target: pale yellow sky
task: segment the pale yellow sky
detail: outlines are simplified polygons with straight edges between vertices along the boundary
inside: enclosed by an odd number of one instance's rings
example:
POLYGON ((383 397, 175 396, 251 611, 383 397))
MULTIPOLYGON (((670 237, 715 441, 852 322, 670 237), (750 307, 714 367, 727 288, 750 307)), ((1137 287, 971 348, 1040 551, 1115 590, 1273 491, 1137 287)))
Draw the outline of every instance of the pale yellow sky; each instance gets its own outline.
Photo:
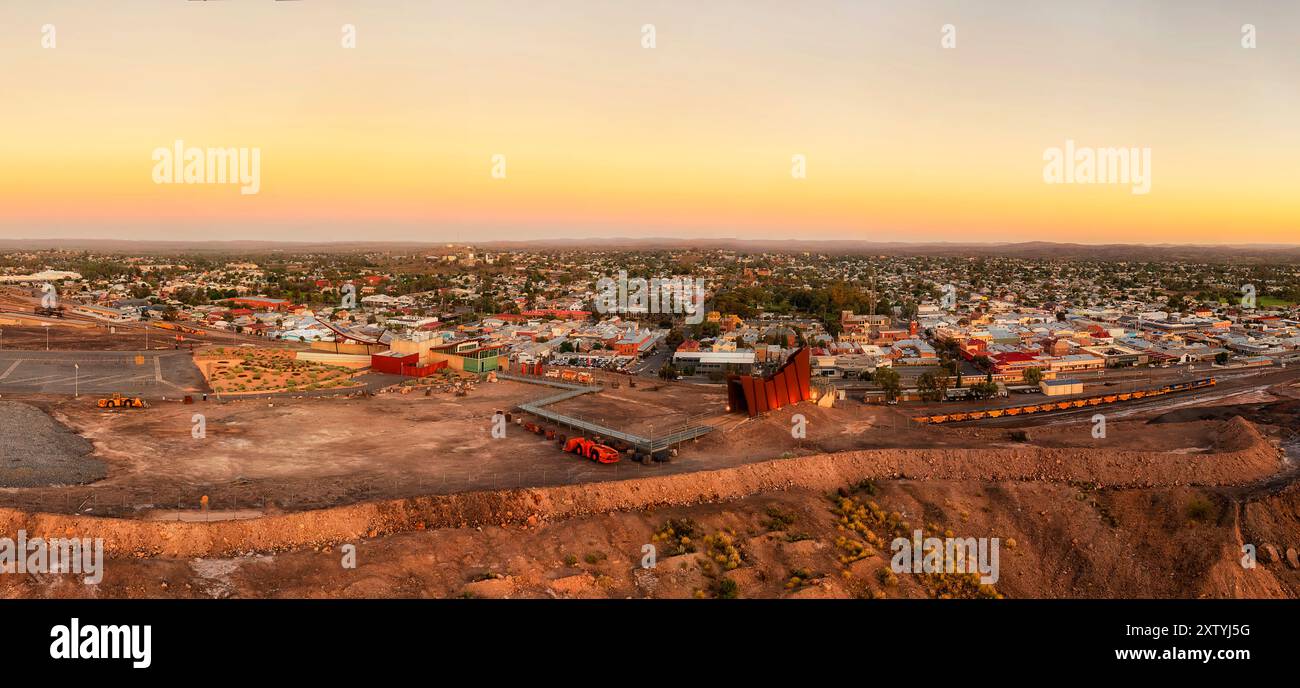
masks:
POLYGON ((1300 50, 1300 8, 1283 2, 681 2, 359 2, 6 0, 0 9, 0 236, 337 239, 374 238, 452 240, 617 235, 971 241, 1052 240, 1084 242, 1300 243, 1300 50), (1072 139, 1080 146, 1151 148, 1151 192, 1136 196, 1127 185, 1050 185, 1043 182, 1044 151, 1072 139), (192 146, 260 148, 260 190, 247 196, 231 185, 154 184, 151 152, 179 139, 192 146), (1242 48, 1242 24, 1256 26, 1257 48, 1242 48), (956 26, 956 48, 940 46, 942 25, 956 26), (493 154, 506 155, 506 178, 491 177, 493 154), (807 158, 807 178, 790 175, 795 154, 807 158), (342 47, 343 24, 356 26, 356 48, 342 47), (655 48, 642 47, 644 24, 655 26, 655 48))

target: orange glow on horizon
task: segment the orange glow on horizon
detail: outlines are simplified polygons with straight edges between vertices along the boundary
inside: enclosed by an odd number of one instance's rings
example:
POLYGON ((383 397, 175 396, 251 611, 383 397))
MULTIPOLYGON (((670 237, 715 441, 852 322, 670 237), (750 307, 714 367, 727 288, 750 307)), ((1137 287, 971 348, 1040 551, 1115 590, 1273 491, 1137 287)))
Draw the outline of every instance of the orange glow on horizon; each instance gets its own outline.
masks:
MULTIPOLYGON (((1296 194, 1299 96, 1300 58, 1280 47, 1243 52, 1230 35, 1219 43, 1148 35, 1151 44, 1079 60, 1074 48, 1144 27, 1142 12, 1121 12, 1067 35, 1040 19, 956 15, 958 49, 942 50, 933 9, 845 10, 843 16, 809 19, 794 7, 668 3, 654 11, 660 42, 653 50, 638 45, 644 9, 560 2, 546 10, 487 0, 471 8, 391 7, 317 1, 310 15, 255 5, 44 8, 19 2, 0 8, 0 85, 16 96, 0 112, 0 233, 30 237, 55 229, 102 236, 121 226, 167 228, 180 238, 209 239, 212 225, 227 226, 231 237, 262 238, 282 225, 320 223, 322 239, 351 237, 350 227, 407 238, 435 238, 449 228, 487 227, 503 240, 584 233, 846 239, 893 241, 1026 241, 1173 243, 1300 243, 1300 194, 1296 194), (1123 186, 1045 185, 1042 152, 1069 138, 1090 146, 1140 146, 1152 149, 1152 192, 1136 196, 1123 186), (159 185, 152 182, 150 151, 178 139, 197 147, 259 147, 261 192, 247 197, 234 185, 159 185), (34 29, 48 22, 60 28, 58 48, 43 50, 34 29), (358 26, 358 48, 340 48, 336 31, 345 20, 358 26), (807 156, 807 178, 791 177, 792 155, 807 156), (507 177, 493 179, 491 157, 506 155, 507 177), (411 29, 439 26, 435 41, 411 29), (724 28, 743 15, 745 32, 724 28)), ((1206 17, 1179 32, 1227 31, 1206 17)))

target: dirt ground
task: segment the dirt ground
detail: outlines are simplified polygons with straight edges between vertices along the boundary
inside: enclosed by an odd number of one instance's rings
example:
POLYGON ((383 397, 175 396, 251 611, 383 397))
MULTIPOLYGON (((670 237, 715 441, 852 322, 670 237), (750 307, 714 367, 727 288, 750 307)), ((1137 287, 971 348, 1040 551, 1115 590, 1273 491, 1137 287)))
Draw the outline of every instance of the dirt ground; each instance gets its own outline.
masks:
POLYGON ((22 289, 0 286, 0 349, 26 350, 93 351, 133 351, 149 349, 185 349, 207 345, 235 345, 243 343, 258 343, 262 345, 293 348, 306 348, 300 344, 284 342, 269 342, 264 338, 216 330, 183 334, 181 341, 176 339, 177 332, 149 326, 141 322, 112 323, 69 312, 62 318, 35 317, 34 310, 41 300, 22 289))
POLYGON ((210 345, 235 345, 251 342, 261 345, 280 346, 278 342, 267 342, 263 339, 217 332, 209 334, 185 334, 179 343, 176 339, 176 333, 154 327, 150 328, 137 324, 112 326, 115 331, 111 333, 108 324, 82 320, 71 320, 46 328, 38 325, 2 325, 3 340, 0 344, 2 349, 44 351, 47 346, 47 329, 49 349, 61 351, 121 351, 190 349, 210 345))
MULTIPOLYGON (((492 414, 549 393, 542 387, 506 381, 480 384, 468 397, 383 394, 370 398, 290 398, 194 404, 161 403, 146 411, 107 413, 59 395, 23 400, 91 441, 108 477, 87 485, 0 489, 0 526, 105 538, 110 557, 103 584, 87 587, 66 576, 0 576, 0 596, 201 597, 972 597, 1293 597, 1300 594, 1300 472, 1292 441, 1300 420, 1293 380, 1243 398, 1251 403, 1153 409, 1108 421, 1105 438, 1094 437, 1088 416, 1023 428, 915 425, 895 408, 849 402, 831 409, 805 404, 756 418, 718 417, 715 432, 685 446, 671 463, 602 466, 558 451, 554 444, 511 425, 502 440, 491 437, 492 414), (890 539, 913 528, 963 537, 998 537, 1002 544, 999 582, 985 588, 965 577, 885 574, 890 539), (845 499, 871 513, 869 536, 842 520, 845 499), (1259 547, 1261 566, 1241 568, 1241 544, 1259 547), (356 545, 357 568, 342 566, 343 545, 356 545), (656 566, 642 568, 646 544, 656 547, 656 566), (806 437, 790 430, 804 420, 806 437)), ((580 398, 620 419, 651 412, 703 414, 717 401, 672 385, 664 391, 621 389, 580 398)))
MULTIPOLYGON (((911 448, 1021 450, 1032 447, 1197 454, 1213 451, 1221 438, 1222 422, 1155 424, 1134 420, 1111 423, 1105 440, 1093 438, 1089 422, 1030 429, 1026 441, 1017 441, 1013 430, 975 427, 952 428, 916 425, 891 408, 852 403, 831 410, 806 404, 749 420, 730 414, 715 432, 681 446, 680 454, 669 463, 600 465, 560 451, 554 444, 511 423, 501 439, 491 437, 493 413, 546 394, 545 388, 508 381, 480 384, 468 397, 383 394, 367 398, 284 398, 183 404, 178 401, 155 401, 150 409, 104 412, 87 399, 48 397, 31 402, 94 443, 95 455, 68 459, 107 464, 107 478, 90 484, 0 491, 0 507, 141 517, 162 510, 196 511, 204 495, 212 510, 298 511, 379 499, 619 480, 721 469, 777 458, 850 451, 911 448), (795 438, 790 431, 796 413, 806 419, 806 437, 795 438)), ((677 387, 666 397, 652 391, 622 390, 612 401, 628 406, 619 396, 637 395, 640 407, 673 408, 683 388, 677 387)), ((599 405, 608 394, 584 396, 599 405)))
POLYGON ((1239 563, 1243 540, 1280 553, 1300 547, 1300 493, 1295 490, 1237 509, 1211 491, 1192 488, 1145 490, 1095 490, 1087 485, 896 480, 845 486, 843 494, 858 504, 871 503, 906 522, 871 529, 881 546, 848 563, 836 508, 844 496, 807 490, 766 493, 734 501, 587 516, 553 523, 496 525, 416 531, 280 552, 193 558, 109 558, 101 585, 85 586, 70 576, 0 576, 0 595, 66 597, 275 597, 688 598, 730 596, 756 598, 876 598, 998 595, 1011 598, 1208 597, 1294 597, 1300 594, 1300 572, 1282 556, 1246 570, 1239 563), (985 590, 960 577, 889 572, 890 539, 909 530, 999 539, 998 580, 985 590), (693 553, 677 550, 681 543, 657 538, 671 522, 697 535, 693 553), (735 568, 719 562, 709 541, 724 534, 736 550, 735 568), (347 544, 355 546, 355 568, 344 567, 347 544), (654 566, 646 568, 647 545, 656 548, 654 566))
POLYGON ((286 349, 255 347, 206 347, 194 350, 193 361, 214 392, 226 395, 323 389, 344 389, 361 385, 351 380, 353 370, 343 367, 296 360, 295 353, 286 349))
MULTIPOLYGON (((48 328, 48 344, 50 350, 86 350, 90 349, 116 351, 145 349, 145 338, 143 332, 129 331, 109 335, 107 327, 68 325, 56 325, 48 328)), ((4 333, 3 348, 15 350, 45 350, 47 343, 47 328, 36 326, 22 326, 10 325, 3 327, 4 333)), ((156 337, 150 335, 149 348, 172 348, 166 336, 156 337)))

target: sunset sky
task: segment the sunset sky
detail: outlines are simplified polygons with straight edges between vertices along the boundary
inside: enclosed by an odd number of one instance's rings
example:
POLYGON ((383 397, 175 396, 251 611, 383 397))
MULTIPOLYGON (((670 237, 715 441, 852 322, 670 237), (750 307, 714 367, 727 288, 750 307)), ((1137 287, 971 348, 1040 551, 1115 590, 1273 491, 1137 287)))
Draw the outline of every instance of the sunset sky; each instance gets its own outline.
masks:
POLYGON ((1021 241, 1184 243, 1300 243, 1300 3, 1166 1, 808 2, 773 1, 273 0, 3 0, 0 17, 0 237, 470 241, 559 237, 651 236, 850 239, 892 241, 1021 241), (192 146, 261 148, 261 193, 241 196, 236 185, 155 185, 151 152, 179 139, 192 146), (1069 140, 1092 147, 1148 147, 1152 150, 1151 193, 1135 196, 1126 185, 1050 185, 1043 182, 1044 150, 1069 140), (1258 48, 1242 48, 1242 24, 1256 26, 1258 48), (807 156, 807 179, 790 176, 795 153, 807 156), (940 47, 942 25, 956 26, 956 49, 940 47), (493 154, 506 155, 507 178, 491 177, 493 154), (356 49, 341 47, 344 23, 356 26, 356 49), (642 48, 642 25, 655 25, 657 47, 642 48), (41 47, 45 24, 54 25, 56 48, 41 47))

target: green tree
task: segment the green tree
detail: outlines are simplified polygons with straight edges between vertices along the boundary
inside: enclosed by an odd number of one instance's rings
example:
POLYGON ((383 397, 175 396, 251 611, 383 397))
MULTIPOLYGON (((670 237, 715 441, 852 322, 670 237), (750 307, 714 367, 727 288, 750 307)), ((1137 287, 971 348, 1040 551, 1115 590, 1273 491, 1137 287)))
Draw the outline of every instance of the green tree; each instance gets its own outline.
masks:
POLYGON ((920 391, 922 399, 928 401, 939 401, 945 398, 949 382, 947 377, 939 373, 931 372, 927 372, 918 377, 917 386, 920 391))
POLYGON ((873 382, 884 390, 887 400, 895 400, 898 396, 901 389, 899 375, 892 367, 878 367, 873 374, 873 382))
POLYGON ((719 336, 720 331, 720 326, 718 323, 710 322, 705 322, 696 326, 696 330, 698 338, 707 338, 719 336))
POLYGON ((997 395, 998 391, 998 387, 996 383, 986 381, 974 384, 970 387, 971 395, 977 399, 983 399, 990 398, 997 395))

